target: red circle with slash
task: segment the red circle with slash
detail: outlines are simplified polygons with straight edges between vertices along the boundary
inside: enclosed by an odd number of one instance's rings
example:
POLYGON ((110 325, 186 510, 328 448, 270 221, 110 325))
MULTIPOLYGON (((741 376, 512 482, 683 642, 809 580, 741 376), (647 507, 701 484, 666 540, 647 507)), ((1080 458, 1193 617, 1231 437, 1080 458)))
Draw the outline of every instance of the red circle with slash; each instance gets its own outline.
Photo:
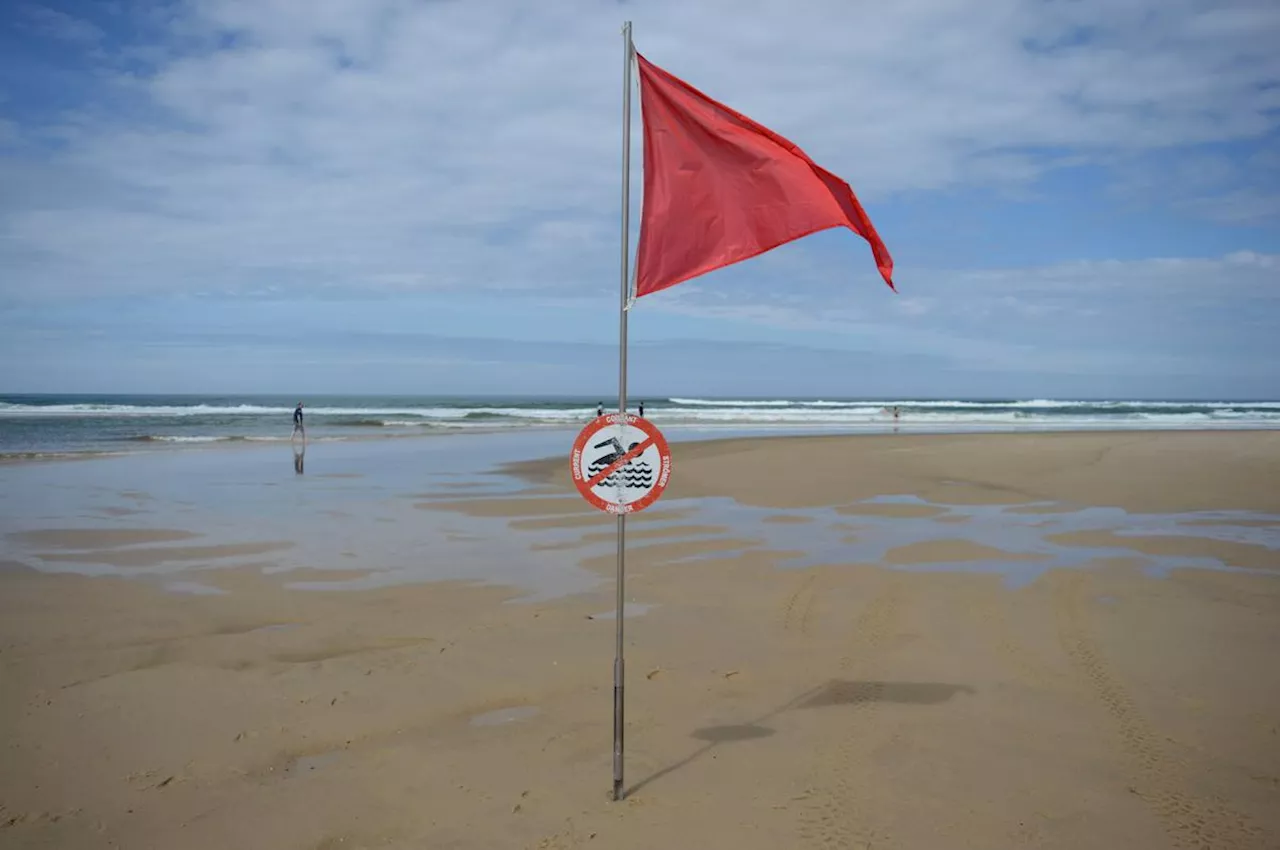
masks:
POLYGON ((671 467, 670 449, 662 433, 649 421, 633 414, 610 413, 596 418, 578 434, 571 453, 571 470, 574 483, 583 498, 599 510, 615 514, 634 513, 645 509, 660 497, 669 482, 671 467))

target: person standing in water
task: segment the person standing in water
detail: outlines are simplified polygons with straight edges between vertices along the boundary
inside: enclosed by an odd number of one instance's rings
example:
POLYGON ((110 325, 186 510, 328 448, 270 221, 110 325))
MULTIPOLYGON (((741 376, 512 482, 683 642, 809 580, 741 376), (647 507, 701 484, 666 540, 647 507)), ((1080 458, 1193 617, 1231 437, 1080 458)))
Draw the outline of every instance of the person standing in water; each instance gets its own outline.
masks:
POLYGON ((638 413, 641 418, 645 417, 644 416, 644 401, 640 401, 638 408, 638 413))
POLYGON ((598 402, 597 417, 604 416, 604 407, 602 402, 598 402))
POLYGON ((293 413, 293 431, 291 435, 291 439, 301 433, 305 440, 305 428, 303 418, 303 403, 299 401, 293 413))

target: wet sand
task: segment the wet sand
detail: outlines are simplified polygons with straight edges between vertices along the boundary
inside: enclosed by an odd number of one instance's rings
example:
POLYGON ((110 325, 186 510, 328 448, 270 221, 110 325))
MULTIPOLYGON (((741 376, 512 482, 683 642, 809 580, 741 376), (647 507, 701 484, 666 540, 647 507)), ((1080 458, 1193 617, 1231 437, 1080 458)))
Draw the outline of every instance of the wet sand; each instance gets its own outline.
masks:
POLYGON ((370 473, 374 490, 298 491, 299 509, 251 540, 225 539, 235 524, 202 503, 186 514, 106 515, 96 528, 81 527, 79 507, 40 504, 41 528, 5 527, 12 557, 56 556, 45 568, 75 569, 65 556, 86 551, 121 576, 45 575, 13 561, 0 564, 0 713, 5 759, 0 775, 0 847, 268 848, 1035 847, 1277 847, 1280 831, 1280 527, 1280 435, 1239 433, 816 438, 678 444, 668 496, 635 521, 627 597, 641 613, 628 620, 627 800, 609 802, 612 640, 611 519, 570 505, 566 460, 522 462, 514 470, 550 496, 529 499, 480 487, 474 499, 370 473), (288 586, 351 581, 418 562, 478 559, 466 568, 441 562, 431 574, 511 575, 511 565, 485 564, 523 549, 598 577, 570 594, 532 599, 518 582, 441 581, 320 593, 288 586), (293 547, 226 554, 220 547, 280 541, 279 528, 293 529, 293 547), (219 593, 166 593, 175 578, 219 593), (502 549, 449 538, 502 536, 502 549), (321 550, 304 544, 324 526, 334 533, 321 550))

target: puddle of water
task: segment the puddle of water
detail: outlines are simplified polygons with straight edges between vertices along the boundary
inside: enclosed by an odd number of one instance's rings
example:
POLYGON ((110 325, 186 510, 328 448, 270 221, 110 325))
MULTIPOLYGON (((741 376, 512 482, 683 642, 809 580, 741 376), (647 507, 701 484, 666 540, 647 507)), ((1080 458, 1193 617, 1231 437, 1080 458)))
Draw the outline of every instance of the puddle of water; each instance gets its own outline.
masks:
MULTIPOLYGON (((565 514, 562 491, 528 516, 472 516, 459 512, 414 509, 423 498, 529 498, 547 488, 493 472, 494 464, 563 451, 572 434, 543 433, 476 438, 336 444, 316 451, 331 472, 358 468, 363 476, 340 488, 319 486, 318 469, 303 479, 283 469, 283 457, 268 451, 173 453, 130 460, 0 467, 0 556, 40 570, 95 575, 151 575, 167 581, 173 593, 215 593, 219 590, 190 580, 194 569, 252 567, 274 574, 301 568, 342 571, 331 580, 289 581, 284 587, 315 591, 357 590, 430 581, 498 582, 526 592, 510 603, 536 602, 593 589, 609 579, 582 567, 583 560, 613 555, 612 519, 585 507, 565 514), (87 513, 129 510, 143 489, 152 495, 145 518, 116 517, 76 522, 91 529, 192 527, 220 545, 282 539, 295 542, 264 565, 260 554, 167 561, 144 568, 61 562, 41 557, 41 550, 2 536, 6 530, 54 530, 87 513), (424 483, 442 478, 467 485, 422 493, 424 483), (289 494, 269 490, 279 478, 290 482, 289 494), (200 520, 176 516, 185 509, 196 510, 200 520), (193 488, 202 494, 198 503, 188 501, 193 488), (357 563, 361 576, 349 577, 357 563)), ((863 501, 881 509, 850 514, 833 507, 809 509, 756 508, 726 498, 668 499, 634 519, 647 533, 628 539, 628 551, 669 565, 736 557, 746 552, 773 551, 784 569, 829 564, 885 564, 890 551, 909 544, 948 543, 996 548, 1018 559, 891 565, 894 570, 996 572, 1012 587, 1028 583, 1050 569, 1087 567, 1099 559, 1126 558, 1159 575, 1185 567, 1238 571, 1217 558, 1149 554, 1128 547, 1126 537, 1181 536, 1253 545, 1280 552, 1280 517, 1252 512, 1224 511, 1155 515, 1051 502, 1002 505, 957 505, 932 502, 909 495, 886 495, 863 501), (1055 535, 1084 531, 1111 532, 1118 538, 1093 547, 1050 542, 1055 535), (678 556, 682 543, 698 544, 701 552, 678 556)), ((627 616, 643 614, 647 607, 627 605, 627 616)))
POLYGON ((171 581, 164 585, 165 589, 171 592, 178 593, 200 595, 225 595, 227 591, 216 587, 196 582, 186 581, 171 581))
MULTIPOLYGON (((642 553, 648 547, 736 541, 731 547, 663 558, 663 564, 680 564, 737 557, 749 551, 780 552, 779 568, 794 569, 833 564, 886 564, 890 551, 911 544, 953 542, 1001 550, 1015 556, 1015 560, 976 559, 891 565, 900 570, 1000 573, 1008 587, 1024 586, 1053 568, 1086 568, 1098 560, 1122 558, 1138 561, 1153 576, 1181 568, 1242 571, 1211 557, 1149 554, 1130 548, 1119 539, 1106 546, 1085 546, 1051 542, 1055 535, 1085 531, 1112 531, 1117 537, 1183 536, 1257 545, 1280 551, 1280 528, 1257 523, 1276 517, 1249 512, 1204 512, 1189 514, 1131 514, 1119 508, 1083 508, 1039 502, 1031 512, 1026 505, 959 505, 932 503, 914 496, 884 496, 866 500, 867 504, 929 507, 929 515, 851 514, 833 507, 792 509, 760 508, 717 497, 666 501, 666 513, 644 517, 648 536, 629 539, 628 552, 642 553)), ((289 587, 312 590, 360 589, 445 578, 512 583, 529 591, 510 603, 533 603, 588 589, 602 579, 580 567, 585 560, 612 554, 616 544, 609 534, 600 538, 596 524, 532 526, 509 518, 415 511, 411 521, 395 523, 388 531, 361 540, 361 562, 369 567, 364 578, 290 583, 289 587), (441 565, 453 565, 458 574, 440 575, 441 565)), ((312 564, 323 564, 322 550, 335 551, 327 533, 312 529, 312 538, 299 547, 312 564)), ((625 616, 641 615, 649 608, 629 603, 625 616)), ((604 610, 592 618, 611 619, 615 612, 604 610)), ((351 535, 345 522, 333 531, 351 535)))
POLYGON ((498 725, 525 720, 537 715, 541 710, 535 706, 518 706, 490 711, 473 717, 469 724, 473 726, 489 726, 498 725))
MULTIPOLYGON (((624 604, 624 618, 630 619, 630 618, 641 615, 652 609, 654 606, 650 604, 628 602, 624 604)), ((616 618, 616 609, 612 609, 606 612, 589 615, 589 619, 598 620, 611 620, 616 618)))
MULTIPOLYGON (((1098 560, 1121 558, 1141 561, 1148 574, 1160 576, 1182 567, 1274 575, 1278 573, 1230 566, 1215 557, 1147 554, 1119 543, 1108 546, 1086 546, 1051 542, 1054 535, 1083 531, 1111 531, 1118 537, 1183 536, 1254 545, 1280 551, 1280 529, 1258 523, 1272 516, 1242 510, 1173 514, 1132 514, 1118 508, 1082 508, 1038 502, 1036 513, 1026 511, 1026 505, 956 505, 932 503, 914 496, 884 496, 865 500, 869 503, 930 506, 942 512, 929 516, 850 515, 833 507, 787 510, 756 508, 718 497, 691 501, 680 522, 719 526, 723 530, 679 537, 684 542, 753 538, 752 546, 696 553, 664 561, 671 564, 736 557, 751 550, 790 553, 781 555, 780 568, 801 568, 826 564, 885 564, 887 553, 905 545, 929 542, 961 542, 997 549, 1025 559, 1000 561, 979 559, 892 565, 895 570, 989 572, 1000 573, 1009 587, 1023 586, 1054 568, 1083 568, 1098 560), (766 521, 783 514, 809 519, 804 524, 766 521), (1043 510, 1058 506, 1058 513, 1043 510)), ((577 550, 585 557, 603 554, 607 547, 583 547, 577 550)), ((629 549, 642 550, 644 546, 634 543, 629 549)))

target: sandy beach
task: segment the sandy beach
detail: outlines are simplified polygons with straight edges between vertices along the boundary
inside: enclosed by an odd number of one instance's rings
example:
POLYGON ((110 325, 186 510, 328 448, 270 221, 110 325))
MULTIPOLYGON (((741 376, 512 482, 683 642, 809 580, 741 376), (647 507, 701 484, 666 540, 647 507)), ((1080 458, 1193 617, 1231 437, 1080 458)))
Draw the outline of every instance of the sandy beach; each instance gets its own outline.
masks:
POLYGON ((1280 836, 1280 432, 778 437, 673 443, 673 482, 661 501, 629 522, 626 800, 610 802, 613 521, 578 498, 568 478, 567 442, 552 435, 517 445, 449 438, 309 448, 305 476, 276 448, 9 466, 0 471, 0 731, 0 848, 86 848, 680 848, 1278 848, 1280 836))

